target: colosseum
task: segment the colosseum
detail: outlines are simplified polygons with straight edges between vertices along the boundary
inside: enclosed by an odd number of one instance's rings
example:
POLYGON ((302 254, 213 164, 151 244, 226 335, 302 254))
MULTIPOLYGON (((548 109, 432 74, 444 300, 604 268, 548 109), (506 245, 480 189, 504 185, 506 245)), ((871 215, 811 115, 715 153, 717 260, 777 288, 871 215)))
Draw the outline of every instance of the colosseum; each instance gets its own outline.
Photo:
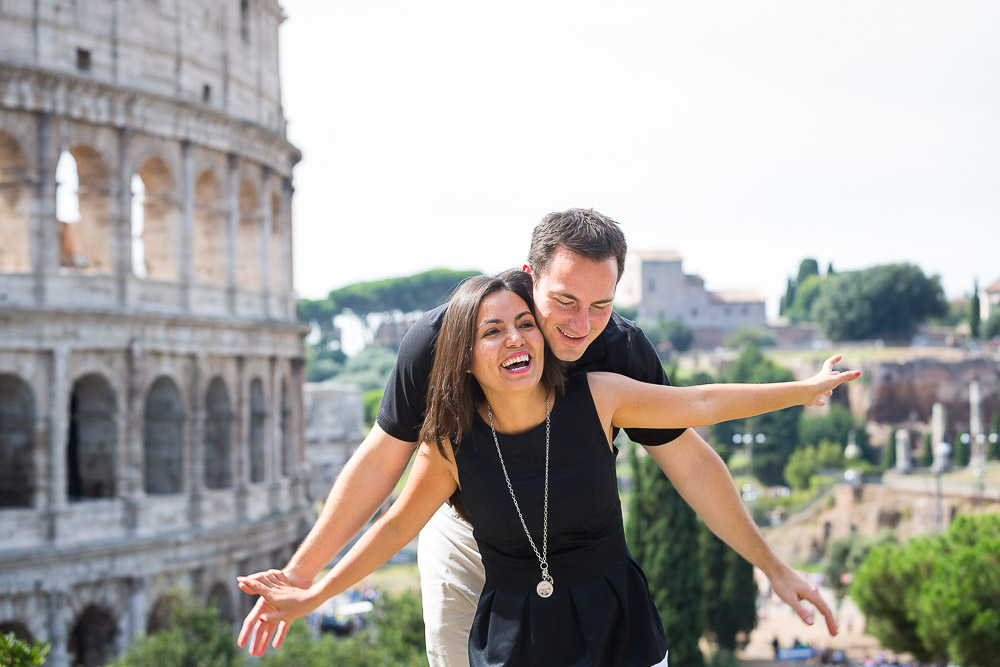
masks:
POLYGON ((104 665, 136 636, 161 626, 177 586, 217 606, 225 619, 240 620, 247 604, 234 585, 235 576, 285 560, 312 518, 304 492, 302 327, 295 320, 291 242, 292 169, 301 155, 287 140, 280 97, 278 34, 283 15, 277 0, 198 2, 191 0, 28 0, 0 3, 0 350, 0 631, 51 642, 50 665, 104 665))

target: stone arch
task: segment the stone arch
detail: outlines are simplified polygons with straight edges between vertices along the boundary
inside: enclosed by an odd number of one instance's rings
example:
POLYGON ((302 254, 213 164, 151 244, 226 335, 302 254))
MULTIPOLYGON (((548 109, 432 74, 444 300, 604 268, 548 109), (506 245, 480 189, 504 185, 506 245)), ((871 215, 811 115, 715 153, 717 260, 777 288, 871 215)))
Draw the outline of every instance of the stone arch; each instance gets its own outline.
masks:
POLYGON ((116 619, 111 612, 102 607, 90 605, 78 615, 69 634, 67 651, 74 656, 72 664, 76 666, 89 667, 99 667, 107 664, 114 658, 116 651, 116 641, 119 631, 116 619))
POLYGON ((232 587, 217 581, 212 587, 209 592, 208 601, 209 606, 217 609, 221 620, 230 625, 234 624, 236 620, 236 616, 233 601, 232 587))
POLYGON ((69 404, 70 411, 69 434, 67 445, 67 499, 74 500, 115 497, 116 453, 118 441, 116 398, 115 393, 107 379, 97 373, 84 376, 74 383, 69 404))
POLYGON ((60 228, 60 263, 62 267, 93 274, 113 273, 112 241, 113 237, 113 226, 111 216, 111 193, 110 172, 103 157, 92 147, 85 145, 75 145, 61 154, 57 167, 57 215, 60 228))
POLYGON ((286 226, 282 216, 281 198, 279 192, 272 192, 270 197, 271 217, 270 262, 270 285, 271 291, 277 294, 284 293, 287 289, 288 278, 286 274, 289 270, 287 263, 286 245, 288 240, 286 236, 286 226))
POLYGON ((132 178, 133 187, 132 212, 132 264, 135 275, 156 280, 177 280, 179 275, 178 240, 177 236, 180 223, 180 208, 177 197, 175 181, 168 166, 162 158, 157 156, 146 159, 132 178))
POLYGON ((266 475, 266 439, 267 409, 262 380, 254 377, 250 386, 250 421, 249 438, 250 482, 255 483, 264 482, 266 475))
POLYGON ((233 415, 228 391, 222 377, 216 376, 209 384, 205 400, 206 413, 204 447, 204 486, 209 489, 218 489, 231 488, 233 481, 232 466, 232 423, 233 415))
POLYGON ((193 265, 196 277, 203 282, 220 286, 226 284, 227 230, 226 208, 223 192, 218 180, 212 170, 204 170, 197 178, 195 192, 194 226, 192 244, 193 265))
POLYGON ((30 631, 26 623, 22 620, 9 620, 0 622, 0 635, 13 633, 15 637, 30 644, 35 641, 34 635, 30 631))
POLYGON ((144 487, 147 494, 155 495, 179 493, 183 491, 184 435, 185 413, 181 396, 174 381, 166 376, 161 376, 152 385, 147 393, 144 410, 144 487))
POLYGON ((292 412, 287 380, 283 378, 281 382, 280 411, 281 462, 282 475, 287 477, 292 474, 295 467, 294 439, 292 434, 293 426, 292 412))
POLYGON ((36 481, 34 457, 34 433, 36 417, 35 397, 30 386, 20 378, 14 375, 0 374, 0 508, 29 507, 33 505, 36 481))
POLYGON ((239 221, 236 258, 237 262, 237 282, 242 289, 255 290, 261 290, 261 260, 262 228, 256 190, 249 181, 242 181, 239 192, 239 221))
POLYGON ((10 134, 0 131, 0 239, 4 239, 0 246, 0 273, 28 273, 32 272, 30 214, 30 196, 31 186, 28 179, 29 169, 27 159, 19 144, 10 134))
POLYGON ((150 635, 170 627, 174 610, 180 602, 180 598, 178 594, 173 592, 168 592, 158 597, 156 601, 151 608, 147 622, 146 633, 150 635))

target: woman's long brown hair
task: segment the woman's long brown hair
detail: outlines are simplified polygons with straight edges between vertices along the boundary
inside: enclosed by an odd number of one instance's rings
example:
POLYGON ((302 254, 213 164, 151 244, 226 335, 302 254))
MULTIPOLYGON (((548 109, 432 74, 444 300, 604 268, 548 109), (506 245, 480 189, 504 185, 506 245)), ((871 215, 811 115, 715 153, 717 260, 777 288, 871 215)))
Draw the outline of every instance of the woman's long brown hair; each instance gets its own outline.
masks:
MULTIPOLYGON (((495 292, 507 290, 522 298, 534 314, 531 276, 521 270, 511 269, 493 277, 482 275, 467 279, 456 291, 451 299, 440 331, 428 384, 426 413, 419 437, 421 442, 436 443, 442 455, 446 455, 442 442, 448 440, 456 451, 472 423, 478 403, 485 398, 478 381, 467 371, 471 368, 472 354, 476 339, 478 310, 484 299, 495 292)), ((562 392, 565 380, 565 363, 554 357, 546 344, 541 381, 546 390, 554 389, 562 392)))

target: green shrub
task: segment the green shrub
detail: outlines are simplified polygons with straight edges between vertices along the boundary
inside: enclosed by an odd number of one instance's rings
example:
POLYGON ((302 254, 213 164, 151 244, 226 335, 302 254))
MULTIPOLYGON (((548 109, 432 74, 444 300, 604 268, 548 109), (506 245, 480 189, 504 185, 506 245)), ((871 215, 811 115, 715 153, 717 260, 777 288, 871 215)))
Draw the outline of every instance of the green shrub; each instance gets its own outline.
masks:
POLYGON ((12 633, 0 635, 0 667, 36 667, 43 664, 51 649, 49 642, 38 640, 31 643, 18 638, 12 633))

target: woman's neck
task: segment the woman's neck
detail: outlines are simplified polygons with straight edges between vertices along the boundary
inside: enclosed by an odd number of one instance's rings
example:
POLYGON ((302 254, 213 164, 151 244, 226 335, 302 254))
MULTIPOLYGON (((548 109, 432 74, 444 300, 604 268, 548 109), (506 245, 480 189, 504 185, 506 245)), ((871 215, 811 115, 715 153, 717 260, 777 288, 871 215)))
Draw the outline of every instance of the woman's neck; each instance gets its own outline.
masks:
MULTIPOLYGON (((492 391, 485 391, 486 401, 479 408, 481 416, 489 423, 487 407, 491 409, 494 428, 499 432, 514 435, 520 434, 530 430, 546 420, 546 397, 547 391, 540 382, 536 387, 526 392, 507 393, 492 391)), ((551 409, 551 396, 549 401, 551 409)))

